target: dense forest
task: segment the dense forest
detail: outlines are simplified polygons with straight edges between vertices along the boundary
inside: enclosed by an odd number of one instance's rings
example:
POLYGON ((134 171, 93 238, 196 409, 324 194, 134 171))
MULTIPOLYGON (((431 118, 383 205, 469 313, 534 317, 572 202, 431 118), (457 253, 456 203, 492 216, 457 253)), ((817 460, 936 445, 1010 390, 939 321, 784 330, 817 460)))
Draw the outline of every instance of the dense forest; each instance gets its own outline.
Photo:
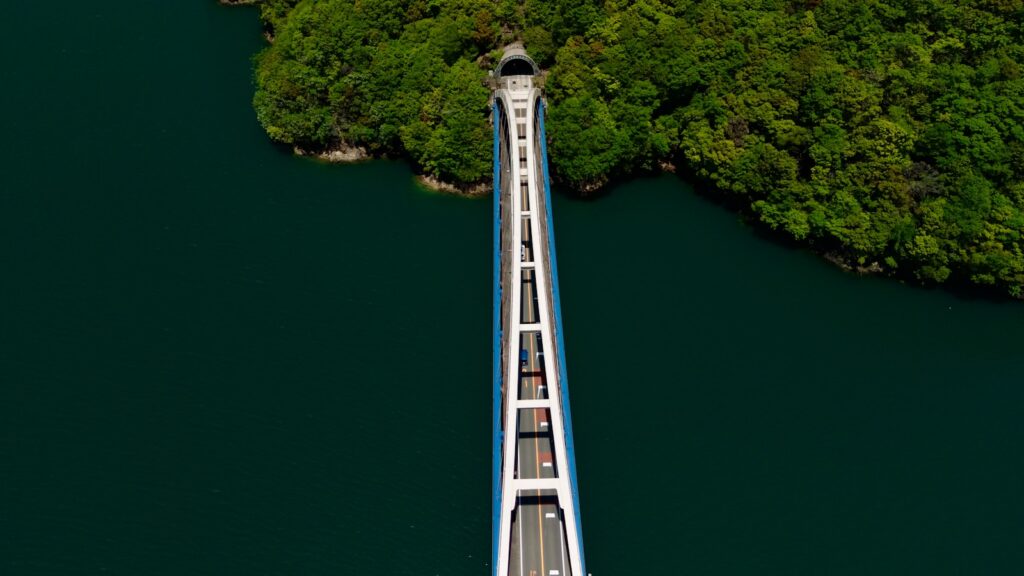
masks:
POLYGON ((362 146, 374 153, 408 157, 423 172, 448 181, 470 182, 488 179, 490 162, 487 74, 507 41, 520 39, 546 72, 550 161, 560 184, 579 191, 592 191, 613 179, 674 166, 770 227, 851 263, 932 283, 973 283, 1021 297, 1024 283, 1024 0, 640 0, 636 2, 580 0, 257 0, 272 44, 257 56, 255 109, 272 139, 301 146, 327 148, 343 143, 362 146))

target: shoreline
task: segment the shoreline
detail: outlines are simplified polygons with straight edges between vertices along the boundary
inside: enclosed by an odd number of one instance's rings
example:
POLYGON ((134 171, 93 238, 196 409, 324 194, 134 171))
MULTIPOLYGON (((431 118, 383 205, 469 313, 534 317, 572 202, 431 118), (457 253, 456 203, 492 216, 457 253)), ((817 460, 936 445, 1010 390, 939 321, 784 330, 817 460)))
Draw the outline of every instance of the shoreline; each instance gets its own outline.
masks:
POLYGON ((375 158, 363 146, 353 146, 346 143, 342 143, 338 145, 320 150, 305 149, 300 146, 296 145, 292 147, 293 154, 297 156, 312 158, 328 163, 345 164, 356 163, 370 160, 375 158))
MULTIPOLYGON (((822 249, 810 243, 795 241, 789 242, 768 228, 770 241, 780 241, 798 249, 808 250, 819 258, 846 273, 862 276, 885 277, 898 282, 922 288, 930 288, 929 284, 903 274, 897 269, 890 268, 875 260, 862 264, 833 249, 822 249)), ((371 154, 365 147, 342 143, 332 147, 317 151, 295 146, 291 147, 294 155, 332 164, 353 164, 381 159, 385 156, 371 154)), ((483 198, 493 193, 492 184, 486 181, 467 184, 454 184, 426 174, 414 174, 416 183, 430 191, 467 198, 483 198)), ((999 300, 1024 302, 1024 295, 1017 296, 1001 293, 995 294, 990 290, 969 284, 947 284, 933 286, 968 297, 995 298, 999 300)), ((595 198, 616 184, 618 179, 609 179, 602 184, 589 186, 582 190, 570 188, 575 196, 582 199, 595 198)), ((673 175, 685 180, 685 176, 672 161, 661 161, 657 173, 673 175)), ((700 194, 717 204, 727 200, 719 192, 700 194)), ((751 214, 742 207, 731 207, 731 211, 747 219, 751 214)), ((749 223, 756 227, 764 224, 753 218, 749 223)), ((251 0, 222 0, 226 2, 248 2, 251 0)), ((626 180, 639 176, 634 174, 621 179, 626 180)))
MULTIPOLYGON (((311 150, 296 146, 292 147, 293 154, 300 157, 311 158, 318 161, 334 164, 353 164, 375 160, 382 157, 370 153, 365 147, 342 143, 335 146, 320 150, 311 150)), ((415 179, 418 184, 433 191, 470 198, 479 198, 489 195, 492 191, 491 184, 485 181, 473 183, 456 183, 445 181, 433 176, 425 174, 416 174, 415 179)))
POLYGON ((418 174, 415 178, 417 183, 431 190, 463 197, 472 198, 481 198, 489 195, 493 192, 492 185, 486 181, 469 184, 455 184, 440 180, 435 177, 423 174, 418 174))

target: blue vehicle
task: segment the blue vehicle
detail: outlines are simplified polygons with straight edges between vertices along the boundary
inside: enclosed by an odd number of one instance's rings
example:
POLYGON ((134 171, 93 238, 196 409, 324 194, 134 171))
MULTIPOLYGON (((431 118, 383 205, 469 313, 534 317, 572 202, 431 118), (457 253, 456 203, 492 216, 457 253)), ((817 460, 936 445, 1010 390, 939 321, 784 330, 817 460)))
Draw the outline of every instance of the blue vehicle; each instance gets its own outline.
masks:
POLYGON ((526 349, 521 349, 520 354, 520 358, 521 366, 525 366, 527 365, 528 357, 528 353, 526 349))

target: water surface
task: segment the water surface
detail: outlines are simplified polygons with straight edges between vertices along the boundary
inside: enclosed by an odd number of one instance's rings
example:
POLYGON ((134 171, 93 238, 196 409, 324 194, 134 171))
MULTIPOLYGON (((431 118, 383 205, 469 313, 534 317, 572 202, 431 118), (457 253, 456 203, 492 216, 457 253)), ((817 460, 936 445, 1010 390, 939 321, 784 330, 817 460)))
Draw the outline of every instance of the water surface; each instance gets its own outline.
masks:
MULTIPOLYGON (((0 574, 487 574, 490 555, 490 205, 417 190, 405 164, 385 161, 337 168, 299 159, 267 142, 251 111, 251 57, 263 44, 254 10, 221 8, 212 2, 24 5, 0 40, 9 58, 0 103, 7 112, 0 162, 0 574)), ((812 255, 764 240, 673 177, 634 181, 591 203, 557 196, 554 203, 588 567, 596 574, 1010 574, 1024 571, 1024 468, 1020 465, 1024 306, 972 300, 840 272, 812 255)))

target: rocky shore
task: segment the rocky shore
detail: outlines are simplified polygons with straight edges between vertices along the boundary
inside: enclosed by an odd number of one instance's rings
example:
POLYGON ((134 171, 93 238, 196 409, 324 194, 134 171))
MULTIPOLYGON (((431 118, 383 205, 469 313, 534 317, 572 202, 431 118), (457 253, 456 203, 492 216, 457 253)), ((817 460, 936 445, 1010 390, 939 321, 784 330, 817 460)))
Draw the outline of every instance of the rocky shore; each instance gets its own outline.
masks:
POLYGON ((481 197, 490 194, 492 190, 491 184, 487 182, 481 182, 469 184, 455 184, 442 181, 434 177, 426 175, 418 175, 416 179, 422 185, 430 189, 462 196, 471 197, 481 197))
POLYGON ((310 150, 304 149, 298 146, 293 146, 293 151, 296 155, 310 157, 327 162, 336 163, 352 163, 371 159, 372 157, 364 147, 351 145, 343 143, 326 149, 320 150, 310 150))
MULTIPOLYGON (((371 160, 375 158, 365 147, 342 143, 323 150, 315 150, 307 149, 297 146, 292 147, 295 155, 313 158, 317 160, 330 163, 345 164, 371 160)), ((416 179, 419 184, 432 190, 468 197, 481 197, 491 193, 491 185, 487 182, 480 182, 467 184, 446 182, 430 175, 417 175, 416 179)))

